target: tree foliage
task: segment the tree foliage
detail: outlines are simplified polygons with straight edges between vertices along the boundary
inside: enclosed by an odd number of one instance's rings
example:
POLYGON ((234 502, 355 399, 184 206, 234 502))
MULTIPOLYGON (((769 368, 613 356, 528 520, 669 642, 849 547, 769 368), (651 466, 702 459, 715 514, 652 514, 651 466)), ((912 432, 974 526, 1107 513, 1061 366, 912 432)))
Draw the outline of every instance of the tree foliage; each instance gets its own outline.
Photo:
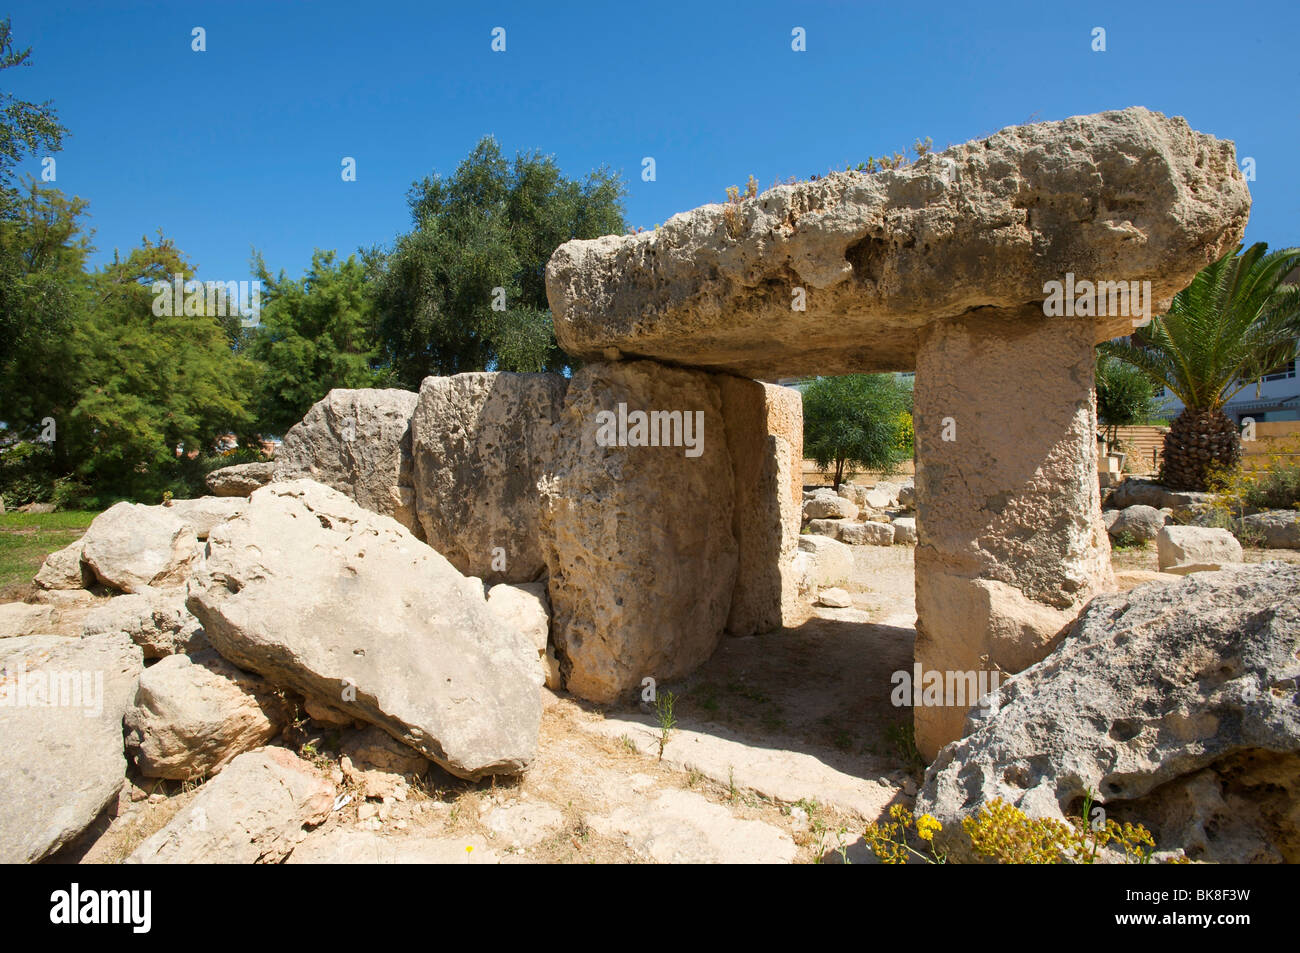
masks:
POLYGON ((276 279, 270 275, 260 254, 254 257, 254 272, 262 283, 260 323, 249 337, 247 354, 260 364, 255 413, 259 427, 267 433, 282 434, 302 419, 309 408, 332 388, 360 388, 384 385, 387 376, 373 367, 378 353, 374 335, 374 307, 366 281, 365 264, 354 255, 340 262, 334 252, 315 250, 310 267, 302 279, 289 279, 282 271, 276 279))
POLYGON ((806 386, 803 392, 804 426, 804 453, 823 470, 833 469, 835 487, 843 482, 846 467, 892 473, 907 454, 905 441, 900 439, 911 409, 911 388, 906 380, 891 373, 817 378, 806 386))
POLYGON ((1147 423, 1159 413, 1160 405, 1153 383, 1147 375, 1133 366, 1099 351, 1096 360, 1095 382, 1098 420, 1102 424, 1111 443, 1115 441, 1117 428, 1147 423))
POLYGON ((1129 342, 1105 342, 1102 351, 1140 369, 1156 384, 1168 388, 1190 411, 1218 411, 1238 392, 1296 357, 1297 340, 1300 336, 1300 288, 1286 279, 1300 264, 1300 248, 1287 248, 1268 253, 1266 243, 1256 243, 1243 252, 1240 245, 1199 272, 1188 287, 1176 294, 1169 312, 1135 331, 1129 342))
POLYGON ((434 173, 415 185, 407 197, 414 229, 398 238, 389 254, 372 251, 368 257, 375 277, 382 355, 402 385, 413 388, 426 376, 488 369, 523 371, 560 370, 569 362, 556 345, 545 292, 545 262, 559 245, 573 238, 592 238, 624 230, 622 199, 626 190, 618 176, 602 168, 581 181, 566 179, 552 158, 536 153, 521 153, 509 162, 493 138, 484 138, 448 179, 434 173))

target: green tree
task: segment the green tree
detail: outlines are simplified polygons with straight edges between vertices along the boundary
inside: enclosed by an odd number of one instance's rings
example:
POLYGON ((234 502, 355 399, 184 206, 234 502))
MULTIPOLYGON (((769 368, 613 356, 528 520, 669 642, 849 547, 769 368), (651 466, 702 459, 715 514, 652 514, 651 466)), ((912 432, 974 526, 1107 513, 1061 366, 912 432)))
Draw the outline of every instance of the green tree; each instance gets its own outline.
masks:
MULTIPOLYGON (((0 238, 0 375, 10 365, 12 356, 32 344, 24 339, 29 335, 36 338, 56 332, 65 320, 71 303, 55 275, 63 261, 51 261, 45 254, 61 250, 72 256, 86 254, 88 246, 78 250, 53 241, 25 248, 14 232, 32 224, 20 219, 41 214, 33 197, 37 190, 33 182, 26 203, 13 181, 16 168, 25 157, 43 150, 59 151, 66 130, 58 123, 52 104, 22 101, 9 93, 0 91, 0 227, 4 234, 0 238)), ((0 71, 30 64, 31 49, 15 50, 9 18, 0 20, 0 71)), ((44 211, 55 225, 67 223, 60 211, 47 207, 44 211)), ((84 203, 71 214, 73 220, 81 213, 84 203)), ((60 196, 58 192, 47 192, 45 196, 60 196)))
POLYGON ((556 345, 545 293, 545 264, 557 246, 570 239, 595 237, 624 231, 622 199, 626 189, 617 175, 603 168, 578 181, 565 178, 552 158, 536 153, 518 153, 512 163, 504 157, 494 139, 483 138, 449 179, 435 174, 414 185, 407 197, 414 228, 397 239, 391 252, 368 251, 367 260, 374 277, 383 357, 403 386, 415 388, 425 376, 488 369, 524 371, 560 370, 569 362, 556 345))
POLYGON ((1135 332, 1128 342, 1105 342, 1102 351, 1141 370, 1156 384, 1167 388, 1185 405, 1164 440, 1162 482, 1174 488, 1204 490, 1210 471, 1235 467, 1242 454, 1237 426, 1221 409, 1236 393, 1295 358, 1300 330, 1300 288, 1286 280, 1300 263, 1300 247, 1268 252, 1266 243, 1256 243, 1243 251, 1240 245, 1198 273, 1190 285, 1177 294, 1168 313, 1135 332))
MULTIPOLYGON (((0 190, 8 200, 13 198, 12 179, 15 168, 25 155, 34 155, 44 147, 50 151, 59 151, 66 129, 57 122, 57 114, 50 102, 34 103, 21 100, 9 93, 0 92, 0 190)), ((15 50, 13 43, 10 18, 0 19, 0 71, 21 65, 30 65, 31 49, 15 50)))
POLYGON ((833 469, 836 489, 843 481, 846 467, 892 473, 906 456, 905 444, 900 439, 900 418, 911 409, 911 388, 905 380, 893 374, 872 374, 816 378, 803 389, 804 431, 804 453, 823 470, 833 469))
POLYGON ((1096 359, 1095 381, 1098 420, 1103 426, 1109 444, 1115 444, 1118 427, 1136 425, 1146 423, 1156 416, 1160 407, 1152 381, 1146 374, 1134 367, 1104 353, 1099 350, 1096 359))
POLYGON ((193 489, 194 466, 188 454, 208 452, 219 435, 231 429, 247 435, 252 418, 247 405, 255 383, 255 364, 230 348, 223 326, 215 315, 184 314, 181 307, 155 314, 158 282, 169 285, 175 273, 192 280, 194 270, 170 241, 162 238, 155 244, 145 240, 124 259, 117 255, 111 264, 91 276, 91 308, 71 343, 75 401, 59 424, 58 441, 73 450, 77 478, 100 493, 155 500, 168 488, 180 495, 193 489))
POLYGON ((310 267, 302 279, 291 280, 283 273, 272 279, 260 254, 254 257, 254 272, 262 283, 260 323, 249 339, 248 355, 262 365, 256 404, 256 424, 267 433, 282 434, 301 419, 311 406, 333 388, 358 388, 384 385, 385 376, 372 368, 378 354, 374 338, 374 307, 367 283, 365 265, 354 255, 340 262, 333 251, 315 250, 310 267))

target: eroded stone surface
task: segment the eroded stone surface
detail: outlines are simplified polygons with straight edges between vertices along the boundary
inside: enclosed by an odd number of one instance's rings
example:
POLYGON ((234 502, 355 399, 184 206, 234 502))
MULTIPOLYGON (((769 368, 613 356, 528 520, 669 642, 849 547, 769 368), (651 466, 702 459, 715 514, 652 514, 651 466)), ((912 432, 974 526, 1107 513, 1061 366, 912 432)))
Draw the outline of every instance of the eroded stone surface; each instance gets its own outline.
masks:
POLYGON ((84 639, 39 635, 0 640, 0 759, 0 863, 35 863, 76 838, 115 799, 127 772, 122 733, 122 717, 133 701, 142 664, 140 650, 123 634, 84 639))
POLYGON ((480 580, 460 575, 446 560, 390 518, 368 512, 338 492, 307 480, 274 483, 255 492, 244 514, 212 530, 206 564, 191 586, 188 607, 201 621, 214 648, 238 666, 378 726, 457 775, 468 779, 521 772, 535 754, 540 717, 539 674, 533 642, 489 613, 480 580))
POLYGON ((1189 799, 1206 820, 1235 808, 1250 815, 1233 821, 1237 837, 1217 838, 1213 823, 1202 829, 1199 859, 1234 863, 1270 854, 1293 863, 1300 857, 1300 824, 1293 813, 1266 810, 1269 775, 1284 776, 1288 758, 1292 791, 1300 745, 1300 710, 1295 692, 1300 663, 1295 651, 1300 634, 1300 567, 1273 563, 1191 576, 1175 585, 1143 585, 1127 593, 1098 596, 1083 613, 1053 654, 1000 686, 994 715, 972 718, 967 736, 945 747, 927 773, 916 807, 937 817, 948 831, 960 831, 960 818, 997 796, 1034 816, 1057 817, 1078 812, 1086 788, 1097 792, 1110 814, 1142 821, 1156 833, 1158 848, 1180 847, 1189 815, 1174 803, 1189 799), (1164 804, 1145 803, 1171 782, 1179 785, 1177 795, 1164 804), (1208 768, 1215 776, 1201 779, 1199 791, 1187 782, 1208 768), (1255 773, 1255 781, 1239 777, 1246 766, 1255 773), (1244 843, 1239 837, 1247 826, 1256 832, 1244 843), (1253 786, 1259 798, 1240 796, 1253 786))
POLYGON ((345 494, 367 510, 391 517, 419 537, 423 534, 416 518, 412 460, 411 421, 418 398, 415 393, 398 389, 333 389, 309 411, 285 436, 274 462, 274 480, 312 479, 345 494))
MULTIPOLYGON (((1187 285, 1197 271, 1239 241, 1251 204, 1231 143, 1192 131, 1185 121, 1137 108, 1009 128, 893 171, 832 174, 816 181, 777 186, 732 210, 719 203, 674 216, 658 230, 565 243, 547 266, 547 289, 560 346, 585 359, 608 359, 608 351, 768 379, 780 376, 912 369, 917 359, 915 330, 981 308, 1013 309, 1044 298, 1043 284, 1072 274, 1089 280, 1150 281, 1157 306, 1187 285), (804 290, 804 311, 792 307, 797 288, 804 290)), ((1090 329, 1094 343, 1124 332, 1124 320, 1090 329)))
POLYGON ((568 691, 593 701, 609 702, 638 686, 646 676, 663 681, 685 674, 706 660, 718 645, 731 608, 738 550, 732 532, 732 473, 719 388, 711 375, 644 362, 588 364, 574 375, 567 391, 556 456, 544 480, 542 533, 549 573, 553 636, 568 691), (635 411, 690 412, 694 447, 678 446, 602 446, 598 441, 599 413, 617 413, 621 403, 629 415, 635 411))
POLYGON ((554 452, 558 419, 568 381, 558 374, 468 373, 447 377, 429 377, 423 381, 412 421, 416 510, 426 540, 464 574, 478 576, 488 582, 535 582, 546 570, 540 539, 540 502, 537 484, 554 452))

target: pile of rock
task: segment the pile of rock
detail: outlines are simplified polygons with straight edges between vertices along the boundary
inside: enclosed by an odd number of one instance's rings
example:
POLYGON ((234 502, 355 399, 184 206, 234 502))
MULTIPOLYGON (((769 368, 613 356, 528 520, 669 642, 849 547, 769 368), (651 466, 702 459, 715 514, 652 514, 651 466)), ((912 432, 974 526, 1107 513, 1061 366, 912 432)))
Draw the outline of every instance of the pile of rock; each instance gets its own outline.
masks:
POLYGON ((822 487, 804 491, 802 516, 806 533, 828 537, 850 545, 866 545, 887 546, 894 544, 916 545, 917 539, 915 517, 903 515, 914 508, 915 494, 913 484, 881 481, 870 488, 855 484, 844 483, 837 489, 822 487))
POLYGON ((259 487, 248 499, 212 497, 160 506, 118 504, 96 518, 80 541, 50 556, 37 579, 44 592, 71 595, 86 585, 109 598, 84 593, 89 605, 77 635, 45 633, 57 606, 23 606, 24 634, 0 640, 0 730, 16 742, 0 751, 0 856, 7 861, 39 861, 75 839, 119 795, 130 763, 145 778, 188 780, 217 776, 190 810, 206 812, 204 826, 177 820, 137 850, 134 860, 216 859, 273 859, 291 850, 294 833, 322 818, 318 793, 328 790, 324 811, 333 803, 334 785, 288 751, 273 747, 298 707, 327 724, 373 726, 403 755, 392 763, 440 766, 465 779, 522 772, 536 752, 541 706, 538 688, 556 666, 548 644, 549 616, 544 587, 485 584, 463 574, 392 518, 366 510, 340 492, 310 480, 286 480, 259 487))

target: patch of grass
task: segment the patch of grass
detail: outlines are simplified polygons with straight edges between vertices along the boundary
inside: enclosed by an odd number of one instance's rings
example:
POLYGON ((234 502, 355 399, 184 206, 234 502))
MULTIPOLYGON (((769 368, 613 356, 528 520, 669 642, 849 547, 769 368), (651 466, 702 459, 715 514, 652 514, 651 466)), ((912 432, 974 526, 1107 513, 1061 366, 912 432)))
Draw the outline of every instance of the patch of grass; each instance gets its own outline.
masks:
POLYGON ((911 721, 897 723, 886 730, 890 741, 894 744, 897 755, 907 768, 915 774, 920 775, 924 773, 926 763, 915 743, 914 726, 911 721))
POLYGON ((0 602, 24 598, 30 589, 32 577, 38 572, 46 556, 81 537, 98 511, 68 510, 47 514, 34 514, 13 512, 0 515, 0 602))
POLYGON ((637 748, 635 743, 632 738, 625 733, 619 737, 619 741, 623 747, 628 753, 635 754, 637 753, 637 748))

